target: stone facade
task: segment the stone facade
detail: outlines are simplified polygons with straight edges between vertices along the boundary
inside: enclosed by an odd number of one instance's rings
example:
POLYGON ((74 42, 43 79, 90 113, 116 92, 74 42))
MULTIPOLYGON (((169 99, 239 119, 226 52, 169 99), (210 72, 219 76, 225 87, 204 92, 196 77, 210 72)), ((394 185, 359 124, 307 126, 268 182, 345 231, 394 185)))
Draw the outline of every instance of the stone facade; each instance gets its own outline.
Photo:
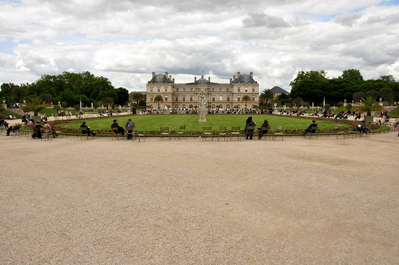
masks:
POLYGON ((154 109, 170 109, 183 110, 193 108, 198 108, 200 104, 200 93, 202 92, 205 96, 206 105, 211 107, 211 109, 228 110, 235 108, 245 109, 246 106, 249 110, 254 105, 259 105, 259 84, 253 78, 253 73, 247 74, 241 74, 238 71, 237 75, 230 79, 229 83, 215 83, 211 82, 210 77, 206 80, 203 76, 198 80, 196 76, 193 83, 179 84, 175 83, 175 79, 167 72, 164 74, 158 74, 152 73, 152 79, 146 84, 146 104, 154 109), (242 100, 244 96, 249 96, 250 100, 246 102, 242 100), (162 101, 158 102, 156 99, 157 96, 162 96, 162 101))

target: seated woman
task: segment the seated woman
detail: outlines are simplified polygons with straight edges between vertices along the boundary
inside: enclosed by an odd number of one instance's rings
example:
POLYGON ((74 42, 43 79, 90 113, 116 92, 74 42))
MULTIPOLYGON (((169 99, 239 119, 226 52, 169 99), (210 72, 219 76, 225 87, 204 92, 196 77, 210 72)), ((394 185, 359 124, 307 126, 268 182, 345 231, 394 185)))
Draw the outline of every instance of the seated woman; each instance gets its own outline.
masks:
POLYGON ((262 139, 263 135, 268 133, 269 128, 270 130, 270 124, 269 126, 268 120, 264 120, 264 122, 261 127, 260 129, 259 127, 259 133, 258 138, 261 139, 262 139))
POLYGON ((41 139, 42 137, 42 130, 43 126, 40 124, 40 120, 39 122, 38 120, 35 126, 33 131, 32 138, 36 139, 37 138, 41 139))

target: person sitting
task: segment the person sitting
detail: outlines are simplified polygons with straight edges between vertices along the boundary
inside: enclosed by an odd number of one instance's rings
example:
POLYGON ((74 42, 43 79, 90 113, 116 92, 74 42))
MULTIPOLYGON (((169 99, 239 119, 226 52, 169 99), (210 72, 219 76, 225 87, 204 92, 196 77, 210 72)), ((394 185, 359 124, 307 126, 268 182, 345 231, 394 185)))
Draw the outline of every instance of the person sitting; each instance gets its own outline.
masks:
POLYGON ((259 128, 259 133, 258 138, 261 139, 262 139, 263 135, 268 133, 269 128, 270 130, 270 124, 269 126, 268 120, 264 120, 264 122, 261 126, 261 128, 259 128))
POLYGON ((6 136, 9 136, 11 131, 14 133, 19 130, 21 126, 18 124, 17 125, 11 126, 8 127, 7 131, 6 136))
POLYGON ((121 127, 119 125, 117 120, 116 119, 113 121, 113 125, 112 123, 111 128, 115 134, 120 134, 124 135, 125 134, 125 130, 121 127))
POLYGON ((317 129, 318 125, 316 124, 316 120, 313 120, 312 122, 304 132, 303 130, 303 135, 306 135, 308 133, 315 133, 317 129))
POLYGON ((90 135, 95 136, 96 134, 96 132, 91 131, 89 127, 87 126, 85 120, 80 126, 80 127, 82 130, 82 134, 87 134, 88 136, 92 136, 90 135))
POLYGON ((34 128, 33 135, 32 133, 32 138, 36 139, 37 138, 41 139, 42 137, 42 130, 43 126, 40 123, 40 121, 37 121, 37 123, 34 128))
POLYGON ((365 120, 363 120, 361 126, 361 132, 365 133, 369 133, 371 132, 366 123, 365 120))
POLYGON ((135 126, 134 122, 130 119, 129 118, 126 124, 126 129, 128 133, 127 134, 127 140, 132 140, 133 138, 133 130, 135 126))

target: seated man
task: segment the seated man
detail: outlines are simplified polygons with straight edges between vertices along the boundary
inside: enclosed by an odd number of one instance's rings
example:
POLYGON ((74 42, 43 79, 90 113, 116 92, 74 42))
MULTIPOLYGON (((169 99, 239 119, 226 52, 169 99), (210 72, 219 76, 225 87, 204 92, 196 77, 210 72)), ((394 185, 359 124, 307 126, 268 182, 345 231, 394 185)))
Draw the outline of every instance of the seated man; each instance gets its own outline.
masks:
POLYGON ((312 122, 304 132, 303 130, 303 135, 306 135, 308 133, 315 133, 317 129, 318 125, 316 124, 316 120, 313 120, 312 122))
POLYGON ((124 135, 125 134, 125 130, 121 127, 119 125, 117 120, 116 119, 113 121, 113 125, 112 123, 111 128, 115 134, 120 134, 124 135))
POLYGON ((91 131, 89 127, 87 126, 85 121, 81 124, 80 128, 82 129, 82 134, 87 134, 88 136, 92 135, 95 136, 96 134, 96 132, 91 131))
POLYGON ((361 126, 361 132, 365 133, 369 133, 371 132, 367 125, 365 121, 363 119, 361 126))

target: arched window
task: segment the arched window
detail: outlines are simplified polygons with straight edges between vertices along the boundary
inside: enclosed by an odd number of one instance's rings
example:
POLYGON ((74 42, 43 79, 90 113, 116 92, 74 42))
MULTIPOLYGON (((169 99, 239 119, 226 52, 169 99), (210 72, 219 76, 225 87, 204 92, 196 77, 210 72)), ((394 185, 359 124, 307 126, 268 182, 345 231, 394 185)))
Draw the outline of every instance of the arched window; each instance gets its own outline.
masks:
POLYGON ((229 103, 228 105, 227 103, 226 108, 226 109, 230 109, 231 108, 229 103))
POLYGON ((179 105, 177 104, 175 104, 175 109, 178 109, 179 107, 179 105))

